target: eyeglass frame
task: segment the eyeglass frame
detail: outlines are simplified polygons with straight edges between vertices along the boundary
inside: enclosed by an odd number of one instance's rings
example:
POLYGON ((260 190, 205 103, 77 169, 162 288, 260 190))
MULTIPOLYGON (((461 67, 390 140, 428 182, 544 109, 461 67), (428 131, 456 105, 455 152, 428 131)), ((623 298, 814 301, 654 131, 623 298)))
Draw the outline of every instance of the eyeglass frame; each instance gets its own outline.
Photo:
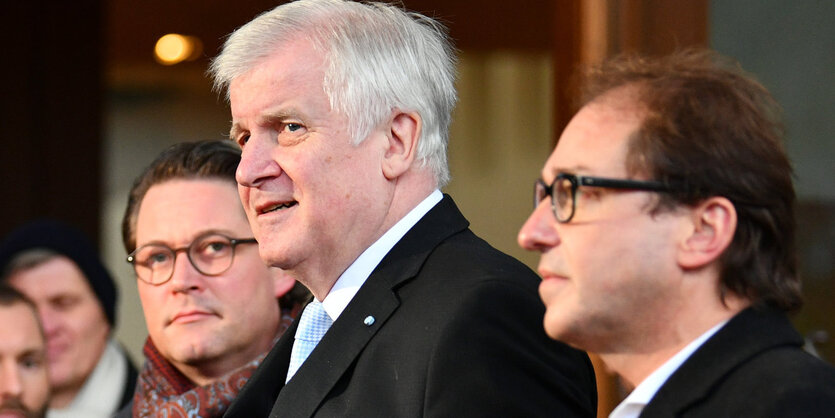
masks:
POLYGON ((606 188, 611 189, 645 191, 667 193, 675 191, 675 189, 660 181, 646 180, 619 179, 591 176, 576 175, 568 173, 560 172, 556 176, 552 183, 548 186, 541 178, 536 180, 534 186, 534 210, 538 207, 545 196, 550 196, 552 211, 556 220, 560 223, 567 223, 572 220, 576 212, 576 193, 580 186, 606 188), (571 211, 569 216, 565 219, 561 220, 557 212, 556 197, 554 194, 554 186, 560 181, 567 179, 571 184, 571 211), (537 192, 540 187, 546 194, 540 199, 537 192))
POLYGON ((126 257, 126 261, 133 266, 137 278, 145 283, 155 286, 159 286, 166 283, 171 280, 175 269, 173 265, 176 261, 177 254, 184 251, 189 262, 196 271, 203 275, 211 277, 219 276, 229 270, 234 263, 235 255, 235 250, 238 245, 245 244, 257 243, 256 238, 232 238, 223 234, 215 232, 208 232, 198 236, 190 242, 188 246, 173 248, 165 244, 159 243, 148 243, 137 248, 126 257), (192 247, 197 243, 210 236, 217 236, 222 237, 228 240, 231 247, 231 253, 229 265, 220 272, 210 274, 205 272, 199 268, 192 258, 191 251, 192 247), (172 258, 172 266, 168 277, 160 282, 154 283, 142 278, 136 268, 136 254, 144 248, 151 246, 161 247, 167 249, 174 255, 172 258))

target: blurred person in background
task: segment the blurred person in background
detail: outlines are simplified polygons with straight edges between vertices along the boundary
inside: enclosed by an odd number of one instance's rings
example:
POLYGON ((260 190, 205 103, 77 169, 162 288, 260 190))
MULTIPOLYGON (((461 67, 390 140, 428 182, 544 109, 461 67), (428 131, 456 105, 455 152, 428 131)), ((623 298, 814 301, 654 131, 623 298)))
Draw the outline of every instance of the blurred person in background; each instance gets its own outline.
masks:
POLYGON ((137 371, 123 348, 112 336, 116 320, 117 290, 110 274, 102 264, 96 251, 87 237, 74 227, 53 220, 38 220, 20 227, 10 233, 0 245, 0 274, 3 281, 16 288, 34 302, 37 307, 47 340, 49 372, 52 393, 47 416, 51 418, 77 417, 82 418, 108 417, 129 402, 135 386, 137 371))
POLYGON ((43 418, 48 404, 50 387, 47 366, 47 351, 44 333, 39 321, 37 309, 33 303, 21 293, 4 283, 0 283, 0 417, 43 418))

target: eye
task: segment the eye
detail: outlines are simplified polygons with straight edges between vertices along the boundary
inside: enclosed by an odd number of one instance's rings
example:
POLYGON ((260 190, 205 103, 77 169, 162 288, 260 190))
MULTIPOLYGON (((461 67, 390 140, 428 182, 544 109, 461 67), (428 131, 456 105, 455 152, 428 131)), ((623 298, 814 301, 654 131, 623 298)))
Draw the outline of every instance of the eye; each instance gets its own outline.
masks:
POLYGON ((209 253, 216 253, 224 251, 228 248, 230 244, 222 242, 212 242, 208 244, 204 250, 204 252, 209 253))
POLYGON ((27 355, 20 359, 20 364, 23 368, 31 370, 34 369, 40 369, 44 363, 44 359, 40 356, 32 354, 34 355, 27 355))
POLYGON ((60 295, 51 299, 51 304, 54 309, 58 311, 66 311, 70 309, 76 305, 80 302, 80 298, 74 295, 60 295))
POLYGON ((245 146, 250 138, 250 134, 244 134, 240 136, 236 139, 236 143, 242 148, 245 146))
POLYGON ((279 133, 285 132, 292 133, 298 132, 304 128, 304 125, 300 123, 292 122, 287 122, 282 124, 282 126, 279 133))
POLYGON ((159 251, 155 252, 152 252, 146 255, 146 260, 142 263, 152 268, 154 265, 163 264, 169 261, 170 255, 165 251, 159 251))
POLYGON ((578 194, 582 195, 583 198, 587 200, 595 200, 600 199, 601 195, 607 190, 601 188, 595 187, 582 187, 578 189, 578 194))
POLYGON ((227 256, 231 251, 232 246, 228 239, 220 236, 212 236, 202 241, 194 247, 194 254, 201 258, 218 258, 227 256))

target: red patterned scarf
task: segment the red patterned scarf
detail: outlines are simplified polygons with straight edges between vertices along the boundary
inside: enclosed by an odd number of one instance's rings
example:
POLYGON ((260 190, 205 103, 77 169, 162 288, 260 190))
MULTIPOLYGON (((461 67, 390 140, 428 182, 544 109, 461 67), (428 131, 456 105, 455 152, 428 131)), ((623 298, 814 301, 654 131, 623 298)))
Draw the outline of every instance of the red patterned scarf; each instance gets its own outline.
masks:
MULTIPOLYGON (((231 372, 209 385, 197 386, 174 367, 161 355, 149 337, 143 348, 146 361, 138 378, 137 385, 133 400, 132 417, 162 417, 176 418, 199 417, 204 418, 221 417, 238 393, 266 355, 266 353, 237 370, 231 372)), ((277 339, 289 326, 293 320, 293 312, 283 312, 277 339)))

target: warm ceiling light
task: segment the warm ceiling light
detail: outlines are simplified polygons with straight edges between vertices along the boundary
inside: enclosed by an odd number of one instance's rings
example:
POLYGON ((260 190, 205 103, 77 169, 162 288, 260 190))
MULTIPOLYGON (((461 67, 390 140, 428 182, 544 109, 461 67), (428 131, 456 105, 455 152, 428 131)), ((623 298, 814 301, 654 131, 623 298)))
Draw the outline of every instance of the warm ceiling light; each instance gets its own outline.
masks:
POLYGON ((159 38, 155 46, 155 56, 158 62, 165 65, 171 65, 176 64, 185 60, 193 60, 200 56, 202 52, 202 44, 198 38, 191 36, 186 36, 178 34, 167 34, 159 38))

